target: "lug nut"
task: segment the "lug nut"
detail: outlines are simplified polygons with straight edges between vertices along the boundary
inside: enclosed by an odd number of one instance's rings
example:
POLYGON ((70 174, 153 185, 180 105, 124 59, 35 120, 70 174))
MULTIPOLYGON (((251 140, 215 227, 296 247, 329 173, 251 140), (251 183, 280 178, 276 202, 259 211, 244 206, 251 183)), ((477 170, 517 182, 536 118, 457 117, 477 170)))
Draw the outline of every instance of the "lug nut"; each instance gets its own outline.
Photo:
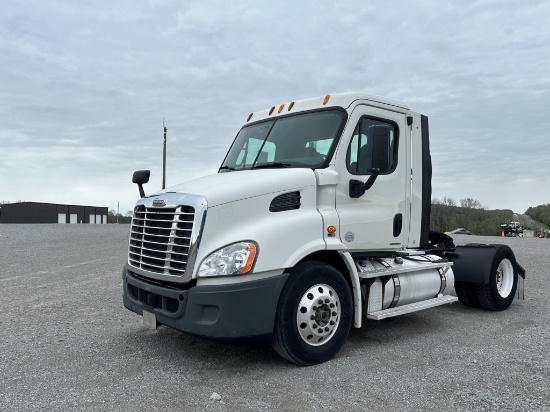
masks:
POLYGON ((325 327, 324 330, 326 332, 330 331, 329 330, 329 327, 325 327))
POLYGON ((317 324, 313 324, 312 328, 313 326, 313 330, 314 329, 318 328, 318 325, 317 324))
POLYGON ((331 303, 330 306, 330 308, 334 308, 335 307, 334 303, 331 303))
POLYGON ((336 316, 337 314, 337 312, 333 311, 332 314, 332 316, 336 316))
POLYGON ((324 302, 325 303, 329 303, 330 301, 327 297, 324 302))
POLYGON ((323 302, 320 298, 318 302, 320 306, 321 304, 322 306, 323 302))
POLYGON ((315 316, 313 315, 311 315, 310 318, 311 320, 315 320, 315 316))
POLYGON ((315 312, 318 308, 317 306, 313 306, 312 308, 315 312))
POLYGON ((320 327, 318 330, 318 333, 322 333, 323 331, 322 327, 321 329, 320 327))
POLYGON ((334 325, 336 323, 332 320, 328 323, 330 323, 330 325, 334 325))

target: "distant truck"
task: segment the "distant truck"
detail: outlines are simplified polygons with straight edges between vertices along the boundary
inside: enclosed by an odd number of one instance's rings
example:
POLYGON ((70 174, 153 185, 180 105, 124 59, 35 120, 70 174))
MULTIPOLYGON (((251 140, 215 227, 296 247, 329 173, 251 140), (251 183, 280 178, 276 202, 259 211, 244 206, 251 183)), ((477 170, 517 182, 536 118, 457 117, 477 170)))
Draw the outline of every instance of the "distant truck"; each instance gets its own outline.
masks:
POLYGON ((505 237, 523 237, 524 229, 518 221, 513 221, 510 223, 504 223, 500 224, 501 235, 505 237))
POLYGON ((518 276, 525 277, 525 272, 508 246, 471 244, 457 247, 449 236, 429 231, 432 175, 427 116, 413 112, 403 103, 369 95, 352 93, 326 96, 283 104, 250 114, 234 140, 217 173, 145 196, 143 186, 149 179, 150 171, 136 171, 133 178, 142 196, 134 208, 127 259, 123 273, 123 304, 153 326, 165 325, 187 333, 219 340, 250 338, 268 340, 282 357, 295 364, 310 365, 328 361, 342 348, 351 326, 361 328, 364 319, 380 320, 454 302, 458 299, 465 305, 499 311, 509 308, 518 288, 518 276))

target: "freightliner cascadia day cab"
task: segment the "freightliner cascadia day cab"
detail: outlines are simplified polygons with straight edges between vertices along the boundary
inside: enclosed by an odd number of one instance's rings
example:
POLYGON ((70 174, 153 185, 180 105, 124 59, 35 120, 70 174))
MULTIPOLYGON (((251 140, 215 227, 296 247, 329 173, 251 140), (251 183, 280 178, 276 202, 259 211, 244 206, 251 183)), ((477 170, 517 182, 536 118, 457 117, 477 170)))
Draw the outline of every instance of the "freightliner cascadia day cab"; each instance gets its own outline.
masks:
POLYGON ((235 138, 217 173, 145 196, 142 185, 149 180, 149 171, 135 171, 132 181, 138 184, 141 196, 134 209, 127 261, 123 270, 123 304, 153 326, 165 325, 187 333, 218 340, 268 338, 277 352, 289 361, 303 366, 329 361, 343 346, 351 326, 360 328, 365 318, 379 320, 454 302, 496 311, 507 309, 518 292, 518 279, 526 276, 508 245, 476 245, 456 246, 448 235, 430 232, 431 164, 427 116, 413 112, 403 103, 368 95, 351 93, 325 96, 282 104, 251 114, 235 138))

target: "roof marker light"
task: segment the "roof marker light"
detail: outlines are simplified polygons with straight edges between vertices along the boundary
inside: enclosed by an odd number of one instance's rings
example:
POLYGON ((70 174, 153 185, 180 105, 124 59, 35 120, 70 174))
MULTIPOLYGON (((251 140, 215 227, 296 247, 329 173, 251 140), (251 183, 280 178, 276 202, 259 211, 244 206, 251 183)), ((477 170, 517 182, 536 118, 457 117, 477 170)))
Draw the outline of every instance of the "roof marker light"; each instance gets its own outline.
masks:
POLYGON ((294 102, 292 102, 289 104, 288 111, 289 111, 293 108, 294 104, 294 102))
POLYGON ((328 94, 324 97, 323 101, 323 105, 326 105, 328 102, 330 98, 330 94, 328 94))
POLYGON ((282 104, 279 106, 278 113, 281 113, 284 108, 284 106, 286 105, 282 104))
POLYGON ((274 106, 270 109, 269 114, 270 116, 273 112, 275 108, 275 106, 274 106))
POLYGON ((251 117, 252 119, 253 113, 251 113, 248 115, 247 122, 250 121, 251 117))

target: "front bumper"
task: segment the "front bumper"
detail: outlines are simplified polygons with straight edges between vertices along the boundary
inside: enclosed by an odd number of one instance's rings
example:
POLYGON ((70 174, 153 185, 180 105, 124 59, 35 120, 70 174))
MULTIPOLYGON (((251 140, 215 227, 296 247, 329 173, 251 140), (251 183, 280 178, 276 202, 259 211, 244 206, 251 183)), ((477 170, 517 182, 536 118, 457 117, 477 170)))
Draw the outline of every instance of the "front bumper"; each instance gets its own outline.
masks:
POLYGON ((154 313, 158 324, 162 324, 190 334, 216 339, 259 338, 268 337, 272 334, 279 297, 288 274, 280 275, 270 278, 234 284, 210 286, 195 286, 186 290, 150 283, 142 277, 138 277, 125 265, 123 271, 123 298, 124 306, 135 313, 143 315, 143 310, 154 313))

